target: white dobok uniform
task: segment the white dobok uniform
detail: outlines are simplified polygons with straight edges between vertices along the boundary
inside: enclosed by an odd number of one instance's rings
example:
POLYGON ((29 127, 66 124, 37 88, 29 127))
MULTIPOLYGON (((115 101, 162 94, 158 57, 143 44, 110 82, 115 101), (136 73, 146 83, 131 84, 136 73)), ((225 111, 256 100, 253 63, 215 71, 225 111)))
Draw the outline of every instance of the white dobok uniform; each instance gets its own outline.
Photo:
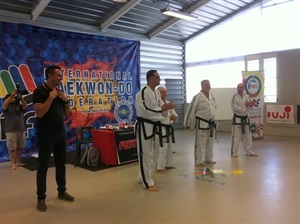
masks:
MULTIPOLYGON (((160 147, 159 154, 157 162, 157 169, 160 170, 164 170, 166 166, 167 167, 171 167, 172 165, 172 142, 172 137, 170 136, 166 136, 166 138, 163 138, 163 147, 160 147), (168 137, 168 141, 167 139, 168 137)), ((168 109, 168 115, 162 122, 163 124, 170 125, 174 122, 169 118, 174 115, 177 116, 177 114, 175 110, 174 109, 170 109, 169 111, 168 109)), ((165 127, 162 127, 163 134, 164 136, 167 134, 166 129, 165 127)), ((166 101, 166 103, 169 103, 169 101, 166 101)))
POLYGON ((250 131, 250 122, 248 116, 248 112, 249 108, 247 107, 246 106, 246 101, 251 101, 249 97, 245 92, 242 97, 241 97, 238 93, 234 94, 232 98, 231 103, 232 110, 234 114, 232 125, 232 141, 231 154, 238 155, 239 145, 242 138, 244 145, 244 149, 248 155, 255 154, 253 153, 255 152, 251 151, 252 145, 252 134, 250 131))
POLYGON ((205 162, 213 162, 213 154, 214 136, 215 120, 217 105, 214 95, 209 91, 209 99, 201 92, 194 96, 191 102, 188 107, 185 117, 184 122, 184 126, 190 126, 191 128, 195 121, 196 132, 195 137, 195 152, 194 150, 195 158, 195 165, 203 164, 205 162))
POLYGON ((138 175, 138 179, 142 181, 144 188, 154 185, 154 181, 152 177, 152 173, 155 167, 158 155, 160 144, 160 139, 157 134, 157 131, 161 128, 160 124, 154 123, 158 121, 162 122, 168 114, 168 111, 162 112, 161 108, 162 102, 161 98, 160 93, 157 89, 152 90, 147 84, 145 87, 136 94, 136 110, 138 119, 135 128, 136 135, 137 141, 137 147, 139 159, 140 170, 138 175))

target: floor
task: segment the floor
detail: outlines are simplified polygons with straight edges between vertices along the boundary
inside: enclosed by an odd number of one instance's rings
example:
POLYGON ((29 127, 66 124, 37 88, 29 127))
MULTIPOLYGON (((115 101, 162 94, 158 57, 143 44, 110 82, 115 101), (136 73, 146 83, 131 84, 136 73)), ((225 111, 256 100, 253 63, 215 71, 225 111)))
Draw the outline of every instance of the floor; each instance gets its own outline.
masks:
POLYGON ((56 185, 54 179, 54 168, 49 169, 48 174, 47 205, 49 209, 45 212, 36 211, 35 178, 36 171, 30 171, 24 168, 19 168, 15 171, 10 170, 8 162, 0 163, 0 223, 26 223, 30 224, 41 223, 140 223, 238 223, 272 223, 293 224, 300 223, 300 138, 274 137, 266 136, 261 140, 254 140, 254 151, 260 156, 256 157, 246 157, 241 146, 238 158, 230 158, 230 133, 219 133, 219 141, 215 142, 214 153, 217 164, 206 167, 204 171, 194 166, 193 159, 193 152, 194 132, 190 130, 176 130, 176 142, 174 146, 174 164, 178 169, 169 170, 164 174, 154 174, 154 180, 160 192, 151 192, 143 189, 141 184, 137 181, 138 163, 136 162, 99 171, 93 172, 67 164, 67 184, 68 192, 77 198, 73 203, 57 200, 56 185))

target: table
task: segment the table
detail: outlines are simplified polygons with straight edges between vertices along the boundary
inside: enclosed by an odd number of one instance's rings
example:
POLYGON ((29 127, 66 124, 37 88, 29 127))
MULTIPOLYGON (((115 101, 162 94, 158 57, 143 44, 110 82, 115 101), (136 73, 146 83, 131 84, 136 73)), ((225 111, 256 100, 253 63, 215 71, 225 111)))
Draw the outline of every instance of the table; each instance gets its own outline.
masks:
POLYGON ((92 129, 92 140, 93 146, 100 150, 100 162, 109 165, 119 165, 125 163, 136 161, 138 160, 136 139, 134 133, 133 128, 126 128, 128 129, 112 130, 106 130, 92 129))

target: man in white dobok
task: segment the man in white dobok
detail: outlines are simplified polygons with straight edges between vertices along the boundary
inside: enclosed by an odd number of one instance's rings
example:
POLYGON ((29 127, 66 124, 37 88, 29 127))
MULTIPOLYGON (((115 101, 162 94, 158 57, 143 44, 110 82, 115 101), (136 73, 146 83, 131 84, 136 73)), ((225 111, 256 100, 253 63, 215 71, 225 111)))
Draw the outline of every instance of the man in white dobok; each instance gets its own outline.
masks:
POLYGON ((216 164, 216 163, 213 159, 213 152, 214 138, 216 125, 215 120, 217 105, 216 100, 213 94, 210 90, 211 88, 209 80, 202 80, 201 83, 201 91, 194 96, 186 112, 184 122, 184 126, 188 129, 190 128, 194 120, 196 120, 196 124, 195 126, 196 130, 195 151, 194 150, 195 158, 195 166, 200 167, 204 167, 204 163, 216 164))
POLYGON ((248 112, 250 108, 254 106, 254 101, 251 101, 250 97, 244 92, 244 84, 240 82, 237 86, 237 93, 234 94, 232 98, 231 103, 232 110, 234 114, 232 125, 232 137, 231 156, 234 157, 238 157, 239 144, 240 144, 241 139, 243 139, 244 149, 247 155, 250 156, 258 156, 251 150, 252 148, 252 135, 250 129, 250 121, 248 117, 248 112))
MULTIPOLYGON (((164 139, 163 143, 163 147, 160 147, 159 152, 159 154, 157 162, 156 172, 162 174, 165 172, 165 169, 175 169, 176 167, 172 165, 173 161, 172 154, 172 145, 175 141, 174 134, 174 130, 172 124, 173 122, 177 120, 178 115, 174 109, 170 109, 169 111, 168 109, 168 116, 162 122, 163 127, 162 128, 163 135, 164 139)), ((166 99, 167 97, 167 89, 165 86, 161 85, 157 87, 161 95, 161 98, 163 103, 168 103, 170 102, 166 99)))

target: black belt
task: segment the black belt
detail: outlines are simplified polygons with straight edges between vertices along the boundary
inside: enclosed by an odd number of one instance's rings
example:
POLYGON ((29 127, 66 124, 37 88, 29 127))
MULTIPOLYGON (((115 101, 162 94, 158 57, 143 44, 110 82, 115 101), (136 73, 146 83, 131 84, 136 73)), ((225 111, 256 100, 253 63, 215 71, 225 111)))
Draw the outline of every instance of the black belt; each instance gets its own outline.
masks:
POLYGON ((196 122, 197 127, 196 128, 200 130, 210 130, 210 137, 213 137, 213 129, 216 128, 216 124, 214 120, 211 119, 209 120, 204 119, 200 117, 196 116, 196 120, 197 124, 196 122), (207 123, 208 123, 208 127, 204 128, 201 128, 200 126, 200 122, 203 121, 207 123))
POLYGON ((143 131, 143 132, 145 140, 147 140, 155 136, 156 135, 160 136, 159 137, 160 146, 163 147, 163 142, 162 137, 163 139, 162 130, 162 125, 160 121, 154 121, 140 117, 137 117, 137 121, 136 126, 137 126, 136 131, 138 131, 140 135, 141 131, 143 131), (144 123, 148 123, 153 125, 153 127, 151 135, 147 136, 147 135, 144 123), (142 130, 141 129, 142 127, 142 130))
POLYGON ((176 143, 175 142, 174 127, 171 125, 161 124, 163 128, 164 126, 166 129, 166 135, 161 136, 164 137, 166 137, 167 141, 167 143, 169 143, 169 139, 171 135, 172 141, 172 143, 176 143))
POLYGON ((245 128, 244 130, 245 125, 247 125, 248 123, 250 129, 250 121, 247 115, 245 116, 241 116, 234 114, 233 120, 233 124, 236 125, 241 125, 242 132, 244 135, 245 131, 245 128), (239 123, 237 123, 235 118, 237 118, 241 119, 241 122, 239 123))

